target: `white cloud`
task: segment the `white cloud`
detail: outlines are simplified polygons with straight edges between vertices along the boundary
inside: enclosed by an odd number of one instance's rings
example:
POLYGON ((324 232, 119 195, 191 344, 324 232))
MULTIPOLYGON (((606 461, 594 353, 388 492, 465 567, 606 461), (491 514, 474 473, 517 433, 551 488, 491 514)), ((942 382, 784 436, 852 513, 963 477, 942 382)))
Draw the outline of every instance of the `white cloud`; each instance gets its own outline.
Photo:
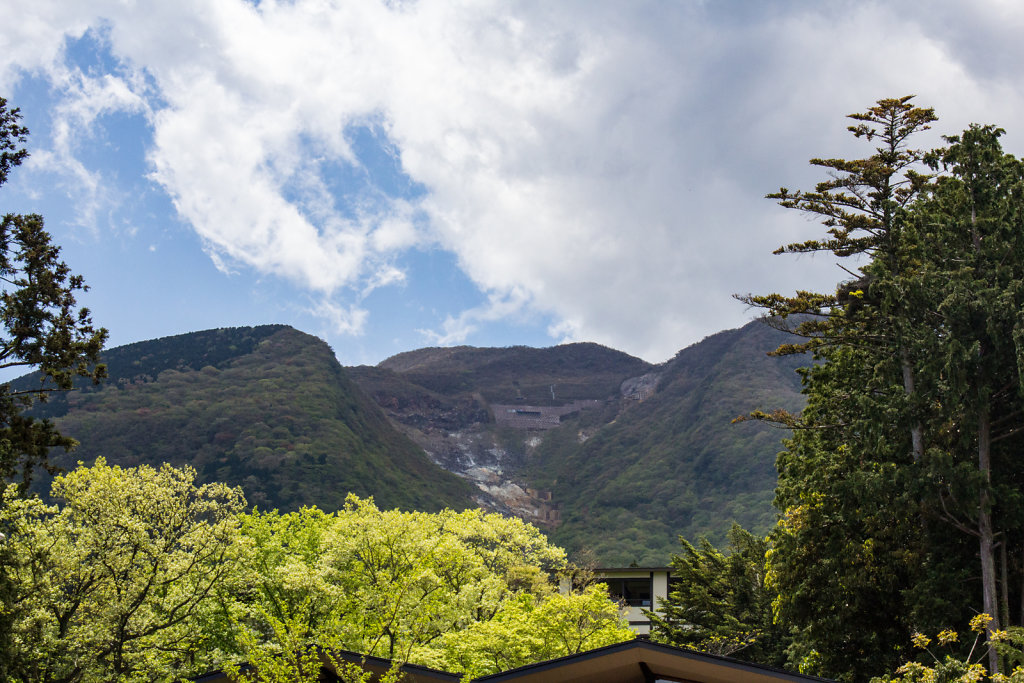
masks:
MULTIPOLYGON (((439 344, 464 340, 482 324, 527 310, 551 316, 557 338, 595 340, 657 361, 709 332, 741 322, 745 314, 730 293, 823 285, 838 274, 828 259, 794 261, 768 255, 775 245, 814 234, 817 229, 758 198, 782 184, 799 188, 817 179, 805 158, 864 154, 845 134, 842 114, 864 108, 877 98, 915 92, 942 115, 941 131, 954 131, 976 119, 992 120, 1013 130, 1023 103, 1015 82, 1024 9, 1009 2, 931 3, 928 13, 912 2, 828 3, 523 2, 427 0, 397 4, 374 0, 344 2, 207 0, 155 3, 38 0, 0 30, 0 84, 10 84, 24 70, 47 71, 69 99, 61 121, 84 125, 110 107, 148 112, 155 130, 150 155, 154 175, 222 268, 242 266, 292 279, 327 301, 361 300, 374 288, 405 281, 392 258, 404 249, 432 242, 454 253, 465 274, 488 296, 490 304, 448 317, 430 337, 439 344), (348 133, 365 123, 386 134, 408 176, 426 190, 416 201, 391 198, 371 185, 342 199, 330 188, 329 164, 360 164, 348 133), (79 86, 60 78, 69 71, 60 54, 63 36, 80 36, 89 27, 101 31, 129 75, 143 69, 155 92, 128 77, 83 76, 79 86)), ((367 311, 352 302, 317 307, 341 331, 357 333, 367 325, 367 311)), ((73 141, 54 154, 86 184, 99 185, 88 169, 74 167, 73 141)))
POLYGON ((357 336, 364 333, 369 312, 355 304, 345 306, 326 300, 322 300, 309 310, 314 315, 328 321, 332 328, 332 332, 340 335, 351 336, 357 336))
POLYGON ((441 346, 446 346, 464 343, 470 335, 477 331, 482 323, 498 321, 520 314, 529 302, 529 294, 520 288, 514 288, 508 292, 501 294, 492 293, 485 304, 464 310, 456 316, 447 315, 441 325, 441 331, 426 329, 417 330, 429 343, 441 346))
POLYGON ((77 223, 95 232, 99 230, 98 219, 100 213, 112 211, 121 200, 111 189, 111 184, 98 171, 88 168, 78 157, 78 147, 82 137, 88 136, 98 117, 116 112, 128 112, 148 115, 149 108, 144 95, 145 85, 139 74, 116 75, 112 74, 89 75, 76 68, 65 68, 58 65, 50 65, 51 77, 64 95, 54 111, 54 129, 50 137, 51 147, 35 151, 29 159, 29 167, 54 173, 63 178, 69 194, 76 198, 77 223))

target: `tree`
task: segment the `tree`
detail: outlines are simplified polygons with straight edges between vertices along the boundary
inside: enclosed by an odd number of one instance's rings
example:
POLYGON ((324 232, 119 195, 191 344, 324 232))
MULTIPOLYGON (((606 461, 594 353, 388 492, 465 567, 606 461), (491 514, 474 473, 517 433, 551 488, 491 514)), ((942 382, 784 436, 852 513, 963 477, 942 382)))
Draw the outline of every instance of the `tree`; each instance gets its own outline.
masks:
POLYGON ((465 629, 447 632, 439 639, 429 663, 437 668, 461 672, 472 678, 492 674, 536 662, 579 653, 588 650, 633 639, 635 635, 625 623, 617 605, 609 600, 606 585, 596 584, 577 592, 552 593, 539 597, 529 593, 520 593, 505 600, 492 619, 472 623, 465 629))
POLYGON ((775 617, 797 628, 799 634, 791 649, 791 663, 832 675, 862 678, 897 656, 893 648, 907 628, 902 619, 909 618, 904 591, 921 562, 920 515, 907 483, 912 464, 922 460, 925 444, 915 353, 920 330, 911 323, 923 304, 910 292, 900 292, 917 267, 906 251, 908 214, 932 181, 924 168, 925 152, 908 146, 913 136, 935 120, 934 110, 915 107, 909 97, 881 100, 865 112, 851 115, 850 133, 877 146, 872 155, 859 160, 812 159, 811 163, 827 170, 830 177, 809 192, 782 190, 768 196, 786 207, 820 217, 827 236, 781 247, 776 253, 826 252, 864 264, 831 294, 798 291, 795 296, 771 295, 740 297, 745 303, 765 309, 770 322, 804 337, 805 342, 780 346, 776 354, 811 352, 817 362, 801 372, 808 401, 802 415, 756 414, 794 430, 777 462, 779 481, 775 504, 783 514, 769 549, 768 573, 770 586, 779 593, 775 617), (895 606, 883 614, 878 604, 895 606))
POLYGON ((336 648, 418 664, 482 669, 490 651, 510 647, 507 639, 517 623, 531 628, 532 638, 543 641, 511 652, 503 661, 543 659, 549 651, 568 653, 632 636, 608 595, 595 591, 570 597, 556 595, 551 578, 566 565, 563 550, 550 545, 537 529, 521 521, 479 511, 424 513, 379 510, 371 501, 350 496, 345 508, 331 515, 311 508, 283 515, 274 512, 246 515, 242 531, 252 545, 246 564, 251 573, 241 581, 252 589, 234 595, 225 608, 229 624, 213 629, 232 632, 238 660, 266 661, 267 656, 284 655, 286 671, 255 672, 256 680, 309 676, 321 653, 336 648))
MULTIPOLYGON (((88 309, 76 307, 76 293, 87 289, 82 278, 75 274, 59 259, 60 251, 45 230, 42 217, 36 214, 23 215, 7 213, 0 221, 0 319, 4 328, 0 335, 0 369, 21 367, 38 371, 43 382, 33 390, 13 390, 9 384, 0 385, 0 476, 8 482, 20 477, 21 491, 26 490, 35 467, 46 467, 48 450, 54 446, 73 447, 74 441, 59 434, 48 421, 35 420, 22 414, 35 402, 44 400, 48 391, 71 389, 75 376, 89 377, 96 381, 104 376, 104 367, 97 361, 107 334, 105 329, 93 327, 88 309)), ((0 186, 6 181, 11 168, 21 164, 28 154, 22 146, 29 131, 20 124, 19 109, 8 109, 6 99, 0 98, 0 186)))
MULTIPOLYGON (((811 320, 794 326, 809 341, 778 349, 782 353, 811 349, 820 363, 803 371, 808 404, 801 416, 761 415, 795 430, 778 460, 779 480, 776 503, 783 515, 773 535, 768 564, 770 583, 779 592, 775 613, 798 629, 790 657, 826 674, 859 679, 891 666, 909 649, 912 630, 933 630, 964 621, 972 603, 994 616, 990 636, 1007 614, 1011 589, 1006 549, 1021 533, 1024 511, 1017 488, 1024 475, 1015 453, 1021 448, 1021 310, 1024 303, 1024 233, 1021 229, 1022 164, 998 149, 999 129, 979 125, 947 140, 950 147, 927 154, 906 148, 908 138, 935 118, 931 110, 918 110, 906 98, 881 101, 849 128, 857 136, 881 141, 873 156, 861 161, 817 160, 836 174, 811 193, 777 192, 781 205, 821 215, 831 237, 788 246, 779 251, 831 250, 837 256, 861 255, 859 269, 831 295, 806 294, 744 298, 776 315, 811 314, 811 320), (923 161, 941 175, 929 176, 913 167, 923 161), (950 525, 979 539, 974 549, 950 525), (996 547, 1003 552, 1001 581, 997 579, 996 547)), ((999 670, 994 647, 989 670, 999 670)))
POLYGON ((729 553, 724 555, 705 538, 700 539, 699 548, 681 538, 682 552, 672 557, 672 589, 658 611, 649 613, 652 639, 667 644, 689 647, 714 654, 732 656, 752 662, 776 666, 784 666, 789 638, 785 628, 775 623, 772 611, 773 593, 765 583, 765 557, 768 547, 767 541, 756 537, 734 524, 729 533, 729 553))
POLYGON ((147 466, 130 469, 109 466, 100 458, 92 468, 81 467, 55 479, 51 493, 63 505, 51 507, 36 499, 18 499, 4 512, 16 531, 8 541, 15 560, 11 571, 17 590, 13 605, 15 650, 7 680, 71 682, 159 680, 199 673, 213 662, 209 639, 200 626, 204 611, 215 608, 215 594, 226 587, 237 565, 239 513, 246 507, 240 491, 221 484, 194 485, 195 471, 165 465, 158 470, 147 466))
MULTIPOLYGON (((972 125, 960 135, 945 138, 948 145, 933 163, 947 172, 914 213, 922 247, 915 254, 921 263, 922 289, 937 293, 921 326, 933 333, 927 338, 928 353, 922 355, 922 374, 941 379, 930 408, 941 415, 945 428, 933 437, 937 447, 928 462, 944 519, 977 539, 982 599, 981 611, 992 616, 988 635, 1007 625, 1010 615, 1005 560, 1009 543, 1019 543, 1024 514, 1024 502, 1019 489, 1024 469, 1017 456, 1022 445, 1021 372, 1024 368, 1024 322, 1020 314, 1024 304, 1024 163, 1002 151, 999 140, 1004 131, 992 126, 972 125), (996 547, 1003 555, 1002 602, 998 595, 996 547)), ((989 670, 998 671, 996 648, 989 648, 989 670)))
MULTIPOLYGON (((0 385, 0 519, 9 520, 0 524, 0 679, 6 679, 11 647, 10 601, 14 592, 10 577, 12 558, 3 538, 12 536, 11 517, 2 513, 15 496, 25 495, 35 468, 51 469, 47 461, 51 447, 71 448, 75 441, 60 434, 49 421, 32 419, 24 412, 36 402, 45 400, 49 391, 70 389, 75 376, 85 376, 97 381, 105 374, 97 359, 107 334, 103 328, 94 328, 88 310, 76 308, 75 294, 86 289, 82 278, 76 275, 59 259, 59 247, 53 245, 40 216, 8 213, 0 217, 0 369, 21 368, 38 370, 44 381, 30 390, 14 390, 9 383, 0 385), (5 482, 19 481, 17 487, 6 487, 5 482)), ((0 96, 0 187, 5 183, 12 168, 20 165, 29 154, 24 147, 29 130, 20 124, 20 112, 0 96)))

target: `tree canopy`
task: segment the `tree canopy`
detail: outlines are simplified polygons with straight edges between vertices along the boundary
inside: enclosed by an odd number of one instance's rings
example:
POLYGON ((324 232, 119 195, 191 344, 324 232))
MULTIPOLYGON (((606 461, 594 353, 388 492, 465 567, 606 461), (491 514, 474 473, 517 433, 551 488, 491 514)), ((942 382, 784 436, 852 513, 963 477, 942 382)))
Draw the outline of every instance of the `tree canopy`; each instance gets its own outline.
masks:
MULTIPOLYGON (((911 651, 911 633, 964 623, 973 610, 993 615, 988 637, 1011 620, 1009 605, 1020 598, 1020 542, 1024 509, 1020 496, 1021 381, 1024 244, 1021 197, 1024 181, 1021 162, 1000 149, 998 127, 977 125, 946 139, 947 147, 928 152, 912 148, 914 137, 937 118, 907 97, 882 100, 865 112, 852 115, 851 133, 875 145, 874 153, 861 160, 811 160, 831 173, 813 192, 780 191, 770 196, 785 206, 821 217, 827 236, 783 247, 781 253, 827 251, 840 258, 858 257, 834 292, 741 297, 806 339, 780 348, 777 354, 811 351, 818 363, 802 372, 808 405, 800 415, 759 414, 794 430, 779 458, 776 504, 782 514, 767 554, 768 582, 777 594, 774 617, 796 629, 789 660, 812 671, 859 681, 896 664, 911 651)), ((989 670, 999 669, 995 647, 990 649, 989 670)))
POLYGON ((475 511, 433 513, 381 511, 370 501, 351 496, 345 508, 331 515, 310 507, 291 514, 254 513, 243 518, 243 535, 252 542, 245 585, 256 588, 230 602, 231 622, 247 661, 281 653, 280 642, 290 643, 292 653, 317 645, 342 649, 478 675, 633 638, 616 605, 598 589, 565 595, 557 593, 553 579, 565 566, 565 552, 549 543, 537 529, 516 519, 475 511))
MULTIPOLYGON (((76 307, 76 293, 86 289, 83 279, 60 260, 60 248, 53 244, 40 215, 5 213, 0 223, 0 369, 21 367, 38 371, 42 382, 32 390, 13 390, 9 384, 0 385, 0 476, 5 482, 20 478, 21 490, 26 489, 35 467, 47 467, 49 449, 56 446, 71 447, 75 442, 60 435, 48 421, 26 417, 23 412, 35 402, 45 401, 47 392, 71 389, 75 376, 85 376, 98 380, 103 377, 103 366, 97 362, 107 334, 105 329, 94 327, 88 309, 76 307)), ((6 99, 0 98, 0 187, 5 183, 11 169, 21 164, 28 154, 24 146, 29 131, 20 124, 18 108, 8 108, 6 99)))
POLYGON ((240 490, 217 484, 197 485, 192 468, 111 467, 102 461, 55 478, 51 493, 56 506, 31 498, 13 498, 0 520, 15 532, 4 542, 10 557, 12 649, 5 680, 28 682, 171 681, 223 667, 245 681, 304 681, 318 672, 320 652, 341 649, 479 675, 633 638, 620 610, 601 586, 561 595, 554 579, 566 566, 564 551, 550 544, 537 529, 518 520, 478 511, 426 513, 379 510, 371 501, 351 496, 343 509, 331 514, 309 507, 293 513, 247 512, 240 490))

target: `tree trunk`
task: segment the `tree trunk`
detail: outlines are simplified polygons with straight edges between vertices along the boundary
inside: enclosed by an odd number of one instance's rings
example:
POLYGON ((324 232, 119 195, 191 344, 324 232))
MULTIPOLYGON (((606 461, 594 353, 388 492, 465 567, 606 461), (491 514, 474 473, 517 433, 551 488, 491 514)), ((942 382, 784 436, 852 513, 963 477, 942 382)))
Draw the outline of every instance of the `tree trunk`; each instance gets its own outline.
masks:
POLYGON ((996 592, 996 578, 993 547, 994 536, 991 517, 989 489, 991 478, 991 430, 988 399, 982 395, 979 407, 978 424, 978 447, 979 469, 983 477, 979 497, 978 528, 983 600, 983 611, 992 617, 987 632, 990 644, 989 655, 989 669, 992 674, 999 672, 998 656, 992 644, 991 634, 999 628, 999 616, 996 592))
POLYGON ((1021 564, 1019 565, 1020 569, 1021 583, 1020 590, 1021 588, 1020 597, 1021 602, 1020 607, 1018 626, 1024 626, 1024 551, 1022 551, 1021 564))
POLYGON ((999 545, 1000 551, 1001 576, 1000 579, 1001 588, 1000 599, 1000 624, 1004 628, 1010 625, 1009 595, 1008 568, 1008 561, 1007 542, 1005 537, 999 545))
MULTIPOLYGON (((903 382, 905 393, 908 397, 912 397, 915 390, 913 370, 908 351, 905 346, 901 346, 900 351, 900 356, 903 382)), ((920 462, 924 452, 923 437, 923 427, 919 420, 915 420, 911 427, 912 450, 913 460, 916 463, 920 462)))

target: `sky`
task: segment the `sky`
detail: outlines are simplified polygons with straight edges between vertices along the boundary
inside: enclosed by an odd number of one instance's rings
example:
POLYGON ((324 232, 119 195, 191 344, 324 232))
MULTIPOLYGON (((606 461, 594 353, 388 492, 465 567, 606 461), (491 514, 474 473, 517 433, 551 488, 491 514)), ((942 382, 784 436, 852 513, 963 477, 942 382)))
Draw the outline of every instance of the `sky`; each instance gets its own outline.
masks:
POLYGON ((658 363, 713 332, 742 325, 757 316, 731 295, 830 288, 845 275, 831 256, 772 256, 776 246, 820 235, 820 225, 763 197, 781 187, 808 188, 823 177, 808 158, 869 156, 871 148, 847 133, 845 114, 863 111, 878 99, 914 94, 917 105, 934 107, 941 120, 919 142, 926 148, 976 122, 1002 125, 1006 151, 1024 154, 1023 4, 1014 0, 930 1, 469 0, 0 0, 0 95, 19 108, 30 131, 29 159, 0 190, 0 211, 41 213, 67 264, 91 286, 79 299, 110 332, 110 346, 215 327, 283 323, 326 339, 344 365, 372 364, 401 351, 437 345, 512 346, 594 341, 658 363))

